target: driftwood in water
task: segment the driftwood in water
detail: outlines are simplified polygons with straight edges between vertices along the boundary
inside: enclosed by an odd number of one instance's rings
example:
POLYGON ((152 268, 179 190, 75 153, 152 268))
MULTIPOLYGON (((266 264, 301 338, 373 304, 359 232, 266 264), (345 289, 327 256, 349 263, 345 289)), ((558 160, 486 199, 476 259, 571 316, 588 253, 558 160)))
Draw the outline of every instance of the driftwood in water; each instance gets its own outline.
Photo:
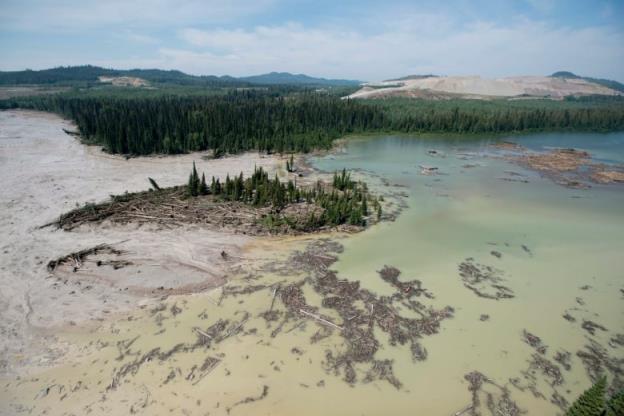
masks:
POLYGON ((323 318, 319 316, 306 311, 304 309, 300 309, 300 312, 319 321, 323 323, 331 326, 342 331, 344 329, 343 328, 330 321, 323 318))
POLYGON ((262 393, 259 396, 255 397, 248 397, 242 400, 235 403, 230 407, 226 409, 228 414, 229 414, 232 409, 237 406, 254 402, 261 400, 267 397, 269 390, 269 386, 265 385, 264 384, 262 393))

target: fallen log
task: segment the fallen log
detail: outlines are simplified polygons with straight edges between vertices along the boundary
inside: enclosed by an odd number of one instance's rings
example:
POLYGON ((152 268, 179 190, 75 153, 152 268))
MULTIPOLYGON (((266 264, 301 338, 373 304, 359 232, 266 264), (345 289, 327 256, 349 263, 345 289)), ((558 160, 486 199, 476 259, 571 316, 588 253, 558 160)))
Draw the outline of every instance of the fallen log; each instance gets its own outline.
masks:
POLYGON ((460 416, 473 409, 473 405, 471 404, 462 409, 461 410, 454 413, 453 416, 460 416))
POLYGON ((330 321, 327 320, 319 316, 306 311, 304 309, 300 309, 300 312, 321 322, 331 326, 340 330, 342 332, 343 328, 330 321))

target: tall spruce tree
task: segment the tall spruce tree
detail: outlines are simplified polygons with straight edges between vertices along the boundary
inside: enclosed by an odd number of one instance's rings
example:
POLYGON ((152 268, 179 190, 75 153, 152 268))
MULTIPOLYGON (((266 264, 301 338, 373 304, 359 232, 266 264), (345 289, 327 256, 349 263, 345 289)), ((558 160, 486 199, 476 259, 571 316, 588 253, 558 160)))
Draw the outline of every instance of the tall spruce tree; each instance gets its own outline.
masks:
POLYGON ((187 192, 189 196, 198 196, 199 194, 200 185, 200 181, 196 167, 195 162, 193 162, 193 168, 191 174, 190 174, 188 183, 187 188, 187 192))
POLYGON ((200 182, 199 189, 199 195, 208 195, 209 193, 209 189, 206 182, 205 175, 206 174, 202 173, 201 184, 200 182))
POLYGON ((624 416, 624 389, 623 389, 616 393, 608 400, 607 405, 606 416, 624 416))

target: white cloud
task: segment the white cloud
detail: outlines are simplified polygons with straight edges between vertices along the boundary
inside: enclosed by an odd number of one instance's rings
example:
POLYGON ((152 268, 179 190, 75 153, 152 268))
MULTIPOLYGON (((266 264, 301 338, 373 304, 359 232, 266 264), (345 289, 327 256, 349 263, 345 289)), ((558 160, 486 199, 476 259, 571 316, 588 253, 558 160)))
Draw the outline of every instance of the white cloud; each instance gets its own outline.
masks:
MULTIPOLYGON (((425 16, 427 25, 420 25, 419 16, 413 16, 411 26, 405 18, 397 25, 377 34, 368 34, 340 27, 310 28, 294 23, 277 26, 259 26, 251 30, 202 30, 191 28, 180 30, 180 37, 187 46, 176 49, 159 50, 161 58, 169 66, 176 66, 194 73, 211 73, 241 75, 279 70, 335 77, 347 77, 370 80, 411 73, 476 74, 490 77, 531 74, 546 74, 562 69, 571 70, 582 74, 624 79, 624 33, 603 27, 581 29, 554 28, 544 23, 521 20, 502 26, 484 22, 478 22, 455 30, 435 31, 428 29, 436 26, 431 16, 425 16)), ((440 25, 448 29, 449 22, 443 18, 440 25)))
POLYGON ((420 12, 408 6, 402 9, 379 8, 364 11, 355 19, 333 19, 321 25, 295 22, 245 27, 241 17, 266 8, 280 0, 257 0, 252 7, 246 0, 189 0, 183 1, 163 0, 127 2, 119 0, 102 1, 88 0, 76 5, 68 0, 38 2, 32 13, 17 14, 15 0, 5 0, 0 12, 0 25, 8 21, 12 28, 35 23, 45 14, 46 25, 55 22, 79 31, 91 24, 106 29, 138 45, 124 55, 98 53, 71 48, 60 55, 57 50, 31 51, 8 47, 0 67, 15 69, 26 67, 39 68, 80 63, 126 68, 139 67, 178 69, 194 74, 247 75, 273 71, 288 71, 319 76, 376 80, 409 74, 432 73, 453 75, 474 74, 488 77, 548 74, 557 70, 571 70, 579 74, 624 80, 624 29, 621 25, 579 28, 565 27, 520 17, 502 23, 455 17, 448 13, 420 12), (162 28, 177 34, 177 38, 152 38, 162 28))

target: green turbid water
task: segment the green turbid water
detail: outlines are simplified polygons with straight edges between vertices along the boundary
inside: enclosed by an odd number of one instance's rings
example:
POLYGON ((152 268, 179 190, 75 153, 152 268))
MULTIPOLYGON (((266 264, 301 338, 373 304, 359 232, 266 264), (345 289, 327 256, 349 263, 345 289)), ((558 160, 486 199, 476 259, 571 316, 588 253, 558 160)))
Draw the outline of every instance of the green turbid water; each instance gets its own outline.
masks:
MULTIPOLYGON (((410 391, 402 405, 419 414, 453 414, 469 405, 465 375, 473 371, 479 371, 503 387, 507 386, 520 407, 532 414, 554 414, 562 411, 551 402, 560 400, 559 395, 569 401, 590 385, 589 373, 602 372, 621 381, 624 353, 622 345, 614 342, 624 331, 624 192, 622 185, 594 185, 589 189, 568 189, 499 157, 503 153, 492 145, 495 139, 389 137, 350 139, 344 152, 314 159, 314 164, 322 170, 355 169, 384 177, 391 185, 406 192, 408 206, 395 221, 374 227, 345 241, 345 249, 335 267, 339 275, 360 280, 364 286, 380 293, 389 293, 389 286, 376 275, 385 264, 396 267, 402 272, 401 279, 419 279, 435 296, 434 305, 441 307, 449 305, 455 309, 454 318, 443 322, 441 333, 422 341, 428 353, 426 360, 415 364, 407 354, 394 354, 396 373, 410 391), (460 272, 460 263, 491 267, 513 297, 496 299, 482 297, 464 285, 460 272), (592 345, 603 353, 601 368, 591 368, 584 351, 592 345), (543 371, 545 363, 541 358, 551 361, 561 373, 561 381, 543 371), (540 338, 541 348, 529 345, 524 331, 540 338), (434 175, 423 175, 423 168, 438 168, 434 175), (601 325, 592 331, 592 322, 601 325)), ((567 134, 553 133, 504 138, 536 152, 561 147, 587 150, 597 162, 609 164, 624 163, 624 134, 567 134)))

